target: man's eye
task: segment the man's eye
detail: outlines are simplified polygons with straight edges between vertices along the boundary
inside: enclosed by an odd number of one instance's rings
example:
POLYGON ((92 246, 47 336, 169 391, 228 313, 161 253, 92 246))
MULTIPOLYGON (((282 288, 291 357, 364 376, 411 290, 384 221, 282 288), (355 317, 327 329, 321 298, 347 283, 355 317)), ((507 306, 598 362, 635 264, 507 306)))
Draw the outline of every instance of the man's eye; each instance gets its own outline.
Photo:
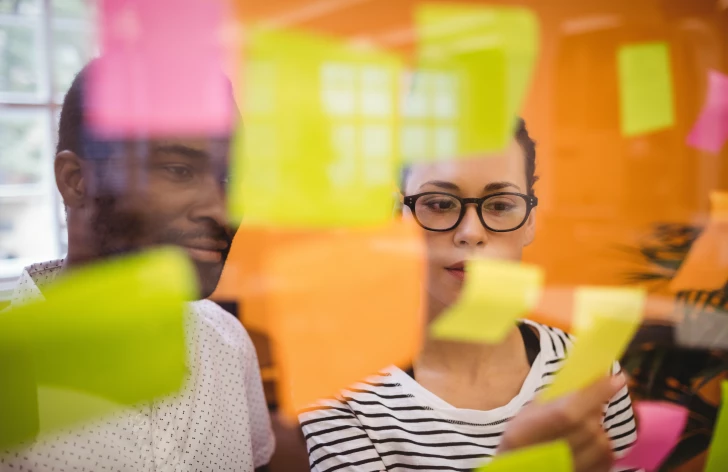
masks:
POLYGON ((189 167, 181 165, 164 165, 164 170, 176 179, 181 180, 185 180, 191 178, 193 174, 192 170, 189 167))

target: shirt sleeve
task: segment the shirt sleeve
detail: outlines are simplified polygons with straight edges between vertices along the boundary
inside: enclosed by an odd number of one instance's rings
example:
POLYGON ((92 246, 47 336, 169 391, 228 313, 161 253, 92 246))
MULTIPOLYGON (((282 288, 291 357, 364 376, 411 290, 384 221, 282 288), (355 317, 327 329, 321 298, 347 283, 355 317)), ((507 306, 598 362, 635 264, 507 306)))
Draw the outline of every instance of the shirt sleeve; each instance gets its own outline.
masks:
POLYGON ((263 387, 258 360, 254 345, 246 332, 245 382, 246 397, 250 419, 250 427, 253 455, 254 467, 258 468, 267 465, 270 461, 275 449, 275 439, 263 387))
POLYGON ((309 455, 310 467, 312 472, 333 472, 337 470, 359 472, 378 472, 387 470, 378 452, 358 419, 343 401, 331 399, 321 401, 316 405, 302 411, 299 415, 299 419, 306 442, 309 455))
MULTIPOLYGON (((628 449, 636 442, 637 436, 636 424, 629 392, 626 385, 613 397, 605 408, 603 426, 611 442, 615 457, 620 458, 626 454, 628 449)), ((621 373, 621 366, 615 361, 612 368, 612 374, 615 375, 621 373)), ((622 468, 616 467, 611 471, 618 472, 636 471, 637 469, 622 468)))

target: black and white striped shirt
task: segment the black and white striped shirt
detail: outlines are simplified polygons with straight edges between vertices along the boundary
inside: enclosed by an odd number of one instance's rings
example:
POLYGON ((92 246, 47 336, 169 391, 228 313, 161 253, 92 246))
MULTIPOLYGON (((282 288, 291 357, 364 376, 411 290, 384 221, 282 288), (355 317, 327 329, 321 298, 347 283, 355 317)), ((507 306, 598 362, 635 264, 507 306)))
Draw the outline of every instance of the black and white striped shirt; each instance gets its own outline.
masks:
MULTIPOLYGON (((572 343, 571 336, 558 329, 528 321, 540 334, 540 350, 520 391, 507 405, 488 411, 461 409, 454 407, 427 390, 399 368, 391 367, 342 391, 335 399, 322 400, 315 405, 302 411, 299 417, 309 452, 311 470, 315 472, 421 470, 469 471, 488 462, 498 447, 507 422, 541 390, 549 384, 560 368, 572 343)), ((625 387, 606 405, 603 422, 617 456, 636 441, 636 427, 628 391, 625 387)), ((621 371, 619 365, 615 362, 613 373, 621 371)))

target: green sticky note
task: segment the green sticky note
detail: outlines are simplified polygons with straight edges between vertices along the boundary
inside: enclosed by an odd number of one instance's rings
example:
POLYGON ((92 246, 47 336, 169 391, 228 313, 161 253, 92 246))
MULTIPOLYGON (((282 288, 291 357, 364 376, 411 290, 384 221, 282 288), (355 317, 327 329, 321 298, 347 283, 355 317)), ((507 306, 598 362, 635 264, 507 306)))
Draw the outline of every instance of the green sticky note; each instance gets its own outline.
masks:
POLYGON ((502 341, 514 326, 517 319, 526 315, 537 303, 544 280, 543 270, 539 267, 500 260, 473 260, 466 263, 466 278, 460 297, 454 305, 431 324, 430 331, 434 338, 470 342, 496 343, 502 341))
POLYGON ((670 53, 668 45, 662 41, 652 43, 634 44, 621 47, 618 52, 618 66, 620 97, 621 129, 623 136, 633 136, 643 134, 671 127, 674 123, 673 85, 670 64, 670 53))
POLYGON ((234 144, 229 204, 230 219, 251 226, 308 227, 354 227, 377 226, 392 220, 397 173, 401 162, 398 141, 398 111, 402 65, 395 55, 378 50, 357 48, 323 36, 293 31, 256 30, 249 35, 244 66, 244 119, 234 144))
POLYGON ((568 354, 566 363, 549 387, 541 393, 540 399, 550 401, 588 386, 607 374, 614 361, 620 357, 639 326, 644 309, 646 294, 643 289, 603 287, 579 287, 576 291, 573 325, 576 338, 574 346, 568 354))
POLYGON ((420 6, 416 12, 416 25, 418 38, 417 68, 405 99, 402 145, 405 161, 414 162, 476 157, 505 149, 513 138, 515 122, 520 112, 532 75, 538 48, 538 19, 532 11, 524 8, 442 4, 435 3, 420 6))
POLYGON ((560 440, 529 447, 498 455, 489 463, 477 469, 477 472, 529 472, 547 470, 550 472, 569 472, 573 471, 573 463, 571 453, 568 444, 564 440, 560 440))
POLYGON ((194 299, 197 293, 195 271, 185 254, 177 249, 160 249, 75 269, 43 289, 44 300, 22 305, 0 314, 0 352, 12 353, 0 365, 0 383, 5 390, 0 396, 18 407, 14 422, 0 422, 0 447, 11 445, 50 431, 177 391, 181 386, 186 374, 186 348, 183 325, 186 301, 194 299))
POLYGON ((728 381, 721 382, 722 398, 721 406, 717 421, 715 425, 705 472, 722 472, 728 470, 728 381))

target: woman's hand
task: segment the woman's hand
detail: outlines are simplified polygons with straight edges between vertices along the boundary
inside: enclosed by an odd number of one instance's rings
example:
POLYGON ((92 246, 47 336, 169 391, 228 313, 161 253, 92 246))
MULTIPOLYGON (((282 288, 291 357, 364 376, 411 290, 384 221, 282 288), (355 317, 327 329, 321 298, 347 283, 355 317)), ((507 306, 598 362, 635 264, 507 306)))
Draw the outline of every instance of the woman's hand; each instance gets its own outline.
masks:
POLYGON ((504 452, 559 439, 565 439, 571 448, 576 472, 594 472, 609 471, 613 464, 614 459, 609 439, 601 424, 604 405, 626 384, 622 374, 605 378, 582 390, 548 403, 541 403, 537 400, 527 406, 509 422, 498 451, 504 452))

